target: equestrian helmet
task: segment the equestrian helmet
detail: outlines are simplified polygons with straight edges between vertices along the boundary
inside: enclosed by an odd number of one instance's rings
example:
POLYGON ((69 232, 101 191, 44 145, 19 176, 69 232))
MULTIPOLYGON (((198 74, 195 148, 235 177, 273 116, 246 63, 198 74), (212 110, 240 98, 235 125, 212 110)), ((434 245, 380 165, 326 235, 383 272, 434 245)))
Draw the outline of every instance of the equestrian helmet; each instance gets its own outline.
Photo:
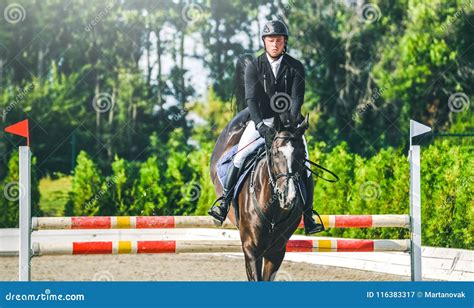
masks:
POLYGON ((261 35, 262 41, 266 36, 275 35, 281 35, 285 36, 286 39, 288 39, 289 33, 288 34, 288 29, 284 23, 278 20, 271 20, 273 21, 268 21, 264 26, 261 35))

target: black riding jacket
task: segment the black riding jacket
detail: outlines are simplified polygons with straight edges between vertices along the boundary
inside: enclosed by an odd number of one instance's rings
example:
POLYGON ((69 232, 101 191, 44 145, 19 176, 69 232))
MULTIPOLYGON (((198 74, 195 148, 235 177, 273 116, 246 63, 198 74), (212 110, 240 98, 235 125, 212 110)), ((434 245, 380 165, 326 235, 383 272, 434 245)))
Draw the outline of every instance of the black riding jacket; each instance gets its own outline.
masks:
POLYGON ((273 117, 278 114, 270 107, 270 98, 277 92, 286 92, 292 99, 290 112, 295 120, 300 113, 300 110, 304 100, 305 84, 305 76, 304 67, 301 62, 286 54, 284 55, 277 73, 277 77, 275 78, 266 54, 264 53, 255 59, 246 67, 245 74, 245 97, 250 113, 251 119, 257 124, 267 118, 273 117))

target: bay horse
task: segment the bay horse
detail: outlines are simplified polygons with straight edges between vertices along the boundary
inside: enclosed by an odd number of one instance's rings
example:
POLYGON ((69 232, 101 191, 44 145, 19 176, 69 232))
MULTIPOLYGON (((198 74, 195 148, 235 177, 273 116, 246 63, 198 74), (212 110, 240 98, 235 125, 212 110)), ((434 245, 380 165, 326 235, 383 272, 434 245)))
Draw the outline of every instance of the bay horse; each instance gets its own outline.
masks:
MULTIPOLYGON (((244 254, 247 277, 249 281, 273 281, 285 255, 287 242, 300 223, 305 202, 299 186, 300 176, 306 176, 304 146, 302 137, 308 126, 308 116, 298 128, 293 125, 284 126, 277 115, 274 122, 275 134, 266 154, 253 168, 252 172, 246 179, 238 196, 238 210, 239 216, 237 218, 232 205, 229 211, 228 218, 239 230, 244 254)), ((222 194, 223 189, 217 175, 217 165, 220 158, 236 144, 237 145, 249 119, 248 109, 246 108, 238 114, 225 128, 218 139, 211 157, 211 178, 214 184, 217 197, 222 194)))

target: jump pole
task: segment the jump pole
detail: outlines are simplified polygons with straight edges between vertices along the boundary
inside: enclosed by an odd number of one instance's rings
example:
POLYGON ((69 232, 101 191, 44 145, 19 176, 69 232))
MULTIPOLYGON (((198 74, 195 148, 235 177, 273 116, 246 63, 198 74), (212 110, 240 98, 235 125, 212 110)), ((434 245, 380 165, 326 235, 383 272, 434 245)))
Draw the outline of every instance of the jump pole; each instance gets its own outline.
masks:
POLYGON ((19 218, 20 221, 19 226, 20 231, 19 244, 19 281, 30 281, 30 260, 32 255, 31 250, 31 200, 30 196, 31 192, 31 154, 29 146, 20 146, 19 149, 19 218))
MULTIPOLYGON (((58 230, 81 229, 153 229, 176 228, 206 228, 235 229, 235 227, 228 219, 221 225, 216 224, 215 219, 209 216, 105 216, 89 217, 32 217, 32 230, 58 230)), ((320 215, 322 222, 326 228, 362 228, 385 227, 397 227, 410 228, 410 215, 320 215)), ((299 228, 303 228, 303 221, 300 222, 299 228)), ((317 220, 319 216, 314 215, 314 219, 317 220)))
MULTIPOLYGON (((34 256, 55 255, 107 254, 143 254, 166 253, 209 253, 242 252, 241 240, 179 240, 175 241, 165 240, 163 241, 114 241, 92 242, 39 242, 33 244, 34 256)), ((377 240, 355 239, 306 239, 304 240, 289 240, 286 247, 286 252, 385 252, 389 251, 408 252, 410 249, 410 240, 377 240)))

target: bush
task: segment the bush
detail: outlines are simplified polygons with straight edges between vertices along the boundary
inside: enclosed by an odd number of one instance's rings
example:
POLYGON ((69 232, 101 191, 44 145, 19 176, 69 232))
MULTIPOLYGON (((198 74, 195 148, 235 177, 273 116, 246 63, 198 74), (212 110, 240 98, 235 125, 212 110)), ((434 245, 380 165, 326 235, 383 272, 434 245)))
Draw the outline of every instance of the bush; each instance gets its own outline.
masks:
MULTIPOLYGON (((347 152, 347 146, 343 143, 334 148, 331 152, 324 154, 324 144, 319 144, 320 149, 314 149, 310 154, 311 158, 339 175, 340 181, 336 183, 330 183, 319 180, 316 185, 315 191, 314 208, 323 214, 409 214, 409 165, 405 153, 390 148, 381 150, 378 154, 368 159, 347 152)), ((466 147, 455 146, 446 141, 441 141, 422 149, 421 168, 422 196, 422 245, 473 249, 472 223, 473 219, 473 196, 472 183, 474 166, 472 156, 466 147)), ((323 234, 331 236, 380 239, 385 238, 409 238, 409 231, 403 228, 371 228, 369 229, 331 229, 323 234)))
POLYGON ((158 167, 158 158, 155 156, 151 156, 140 166, 139 175, 139 180, 134 189, 134 202, 131 206, 130 211, 132 215, 160 215, 163 211, 167 202, 167 196, 162 186, 163 184, 160 171, 158 167))
POLYGON ((423 243, 430 246, 453 247, 473 249, 472 238, 474 194, 472 183, 474 178, 474 161, 467 148, 452 145, 446 140, 430 146, 430 147, 422 153, 422 209, 423 243))
POLYGON ((94 163, 85 151, 81 151, 77 158, 77 164, 74 170, 72 185, 72 190, 70 194, 70 202, 65 211, 67 215, 86 216, 99 214, 100 210, 100 199, 103 194, 102 187, 102 179, 99 171, 94 163))
MULTIPOLYGON (((2 196, 0 199, 0 228, 17 228, 19 224, 19 197, 24 193, 19 184, 19 155, 18 151, 14 151, 11 155, 8 164, 8 172, 6 176, 0 184, 2 196)), ((36 171, 36 157, 32 155, 31 160, 31 216, 42 216, 42 212, 39 207, 39 184, 36 171)))

